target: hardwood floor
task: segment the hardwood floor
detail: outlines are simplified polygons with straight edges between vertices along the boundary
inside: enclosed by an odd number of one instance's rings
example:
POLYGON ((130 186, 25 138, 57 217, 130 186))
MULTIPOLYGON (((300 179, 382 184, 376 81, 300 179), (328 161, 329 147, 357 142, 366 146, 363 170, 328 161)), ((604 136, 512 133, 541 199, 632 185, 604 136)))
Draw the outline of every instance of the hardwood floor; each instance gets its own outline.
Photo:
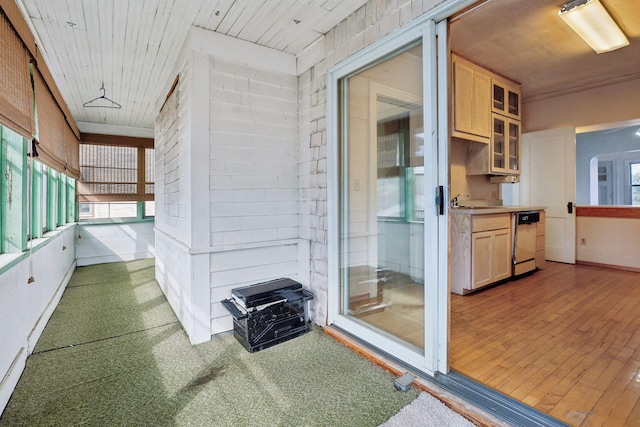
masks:
POLYGON ((579 266, 547 262, 545 268, 527 277, 467 296, 451 295, 450 368, 573 426, 640 426, 640 273, 621 271, 589 266, 579 266))
POLYGON ((400 338, 419 349, 424 349, 424 285, 414 283, 409 278, 401 280, 398 286, 383 286, 383 298, 384 310, 377 310, 356 316, 377 328, 390 333, 400 338))

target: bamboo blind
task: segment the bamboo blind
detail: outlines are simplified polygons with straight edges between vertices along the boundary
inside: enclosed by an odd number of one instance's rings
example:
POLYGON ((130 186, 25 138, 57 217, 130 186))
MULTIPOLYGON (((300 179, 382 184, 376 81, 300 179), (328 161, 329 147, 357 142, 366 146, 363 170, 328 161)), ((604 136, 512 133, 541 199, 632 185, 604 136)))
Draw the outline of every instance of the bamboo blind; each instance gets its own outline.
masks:
POLYGON ((4 13, 0 11, 0 123, 12 129, 27 138, 31 138, 34 133, 35 126, 33 116, 33 94, 30 75, 30 55, 4 13))
POLYGON ((79 159, 81 179, 78 183, 78 201, 83 202, 146 201, 154 201, 154 158, 153 139, 144 138, 120 137, 105 135, 83 134, 83 139, 79 151, 79 159))

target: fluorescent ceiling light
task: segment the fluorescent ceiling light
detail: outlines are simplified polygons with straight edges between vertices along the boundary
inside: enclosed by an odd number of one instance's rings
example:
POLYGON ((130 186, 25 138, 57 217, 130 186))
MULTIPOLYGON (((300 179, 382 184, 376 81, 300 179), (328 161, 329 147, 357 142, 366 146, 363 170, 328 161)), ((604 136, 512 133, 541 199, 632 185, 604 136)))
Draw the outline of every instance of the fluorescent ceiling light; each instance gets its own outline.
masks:
POLYGON ((602 5, 598 0, 574 0, 564 4, 558 14, 596 53, 602 53, 611 51, 629 45, 628 39, 602 5))

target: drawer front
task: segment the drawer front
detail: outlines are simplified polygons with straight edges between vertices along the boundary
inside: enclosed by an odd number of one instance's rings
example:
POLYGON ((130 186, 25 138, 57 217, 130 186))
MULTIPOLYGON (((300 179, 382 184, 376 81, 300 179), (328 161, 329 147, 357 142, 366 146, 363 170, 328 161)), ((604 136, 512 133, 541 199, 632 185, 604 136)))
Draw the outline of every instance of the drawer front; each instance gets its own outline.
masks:
POLYGON ((476 215, 472 215, 472 232, 477 232, 493 230, 499 229, 510 228, 511 226, 511 214, 504 214, 500 213, 498 214, 476 215))
POLYGON ((545 234, 545 223, 541 222, 537 224, 537 235, 540 236, 544 236, 545 234))
POLYGON ((545 236, 543 235, 539 235, 537 236, 536 237, 536 251, 543 251, 545 248, 545 236))

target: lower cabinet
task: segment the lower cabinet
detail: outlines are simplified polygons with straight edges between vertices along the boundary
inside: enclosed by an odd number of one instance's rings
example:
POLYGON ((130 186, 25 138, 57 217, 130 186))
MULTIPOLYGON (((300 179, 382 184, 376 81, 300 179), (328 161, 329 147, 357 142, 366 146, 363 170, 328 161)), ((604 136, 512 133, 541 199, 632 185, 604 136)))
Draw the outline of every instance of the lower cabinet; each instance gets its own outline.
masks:
POLYGON ((451 291, 458 294, 464 294, 512 276, 512 252, 511 213, 482 215, 460 214, 452 215, 450 220, 451 228, 451 291))
POLYGON ((471 289, 476 289, 481 287, 510 277, 512 268, 511 259, 511 233, 509 228, 496 230, 472 233, 472 246, 471 250, 472 264, 472 284, 471 289))

